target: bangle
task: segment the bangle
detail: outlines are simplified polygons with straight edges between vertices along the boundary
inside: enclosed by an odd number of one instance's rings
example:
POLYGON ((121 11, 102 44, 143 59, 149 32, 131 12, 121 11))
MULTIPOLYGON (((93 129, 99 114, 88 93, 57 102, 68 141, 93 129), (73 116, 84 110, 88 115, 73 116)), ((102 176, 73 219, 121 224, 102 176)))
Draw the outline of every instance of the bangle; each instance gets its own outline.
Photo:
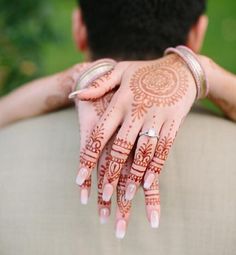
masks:
POLYGON ((178 46, 175 48, 167 48, 165 51, 164 55, 171 54, 169 53, 174 53, 181 57, 184 61, 188 67, 194 78, 197 90, 196 99, 196 100, 204 98, 207 96, 209 89, 209 85, 203 68, 199 61, 197 56, 193 51, 188 48, 184 46, 178 46))
POLYGON ((87 87, 88 85, 101 76, 104 75, 110 71, 113 70, 116 64, 116 63, 114 60, 110 59, 102 59, 97 61, 96 61, 82 72, 79 77, 76 84, 75 88, 73 92, 69 94, 68 98, 71 99, 75 97, 80 91, 81 86, 83 88, 87 87))

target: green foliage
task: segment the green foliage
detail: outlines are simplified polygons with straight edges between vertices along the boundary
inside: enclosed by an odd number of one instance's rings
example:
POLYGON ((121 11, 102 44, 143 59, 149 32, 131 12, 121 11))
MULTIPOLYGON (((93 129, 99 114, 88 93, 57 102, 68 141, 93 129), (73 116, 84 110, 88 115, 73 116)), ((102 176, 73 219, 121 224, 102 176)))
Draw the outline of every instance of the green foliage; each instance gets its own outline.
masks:
POLYGON ((47 0, 36 1, 32 0, 16 1, 18 0, 0 0, 0 77, 0 95, 7 93, 16 87, 42 74, 43 73, 41 52, 44 43, 54 39, 55 35, 52 31, 50 23, 50 12, 51 10, 47 0))

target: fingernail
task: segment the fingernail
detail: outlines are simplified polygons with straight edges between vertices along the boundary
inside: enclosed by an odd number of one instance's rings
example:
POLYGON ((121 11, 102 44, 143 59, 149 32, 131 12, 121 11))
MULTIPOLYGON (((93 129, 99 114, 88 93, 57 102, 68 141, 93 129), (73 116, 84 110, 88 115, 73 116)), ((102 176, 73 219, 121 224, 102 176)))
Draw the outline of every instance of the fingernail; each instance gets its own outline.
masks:
POLYGON ((107 223, 109 216, 109 209, 107 208, 102 208, 100 211, 100 223, 103 224, 107 223))
POLYGON ((126 200, 132 200, 135 194, 136 190, 136 185, 134 184, 129 184, 126 190, 125 197, 126 200))
POLYGON ((144 183, 144 187, 145 189, 149 189, 151 186, 155 178, 155 175, 151 173, 151 174, 148 175, 144 183))
POLYGON ((110 201, 113 191, 113 186, 110 184, 106 184, 103 190, 103 192, 102 199, 107 202, 110 201))
POLYGON ((159 224, 159 216, 157 211, 153 210, 151 213, 150 219, 151 227, 154 228, 158 228, 159 224))
POLYGON ((87 89, 79 89, 81 90, 77 90, 75 91, 70 93, 68 97, 70 99, 72 99, 76 97, 76 96, 81 94, 82 92, 86 90, 87 89))
POLYGON ((86 205, 88 202, 88 190, 86 189, 82 189, 81 192, 81 197, 80 195, 81 199, 81 204, 86 205))
POLYGON ((82 185, 85 180, 86 179, 88 174, 88 170, 85 168, 81 168, 76 178, 76 182, 78 185, 82 185))
POLYGON ((119 239, 123 239, 125 235, 126 231, 126 221, 124 220, 120 220, 117 222, 116 229, 116 237, 119 239))

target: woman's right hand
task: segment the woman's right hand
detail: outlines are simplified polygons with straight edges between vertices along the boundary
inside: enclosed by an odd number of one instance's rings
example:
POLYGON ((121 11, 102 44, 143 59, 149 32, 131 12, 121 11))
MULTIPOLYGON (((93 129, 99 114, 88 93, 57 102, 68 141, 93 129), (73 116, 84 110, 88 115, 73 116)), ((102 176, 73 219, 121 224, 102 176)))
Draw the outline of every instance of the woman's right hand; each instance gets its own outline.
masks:
MULTIPOLYGON (((104 96, 94 101, 82 101, 76 100, 76 108, 78 113, 78 117, 80 129, 80 149, 82 154, 86 146, 87 138, 89 137, 94 126, 106 110, 116 90, 112 90, 104 96)), ((125 185, 130 172, 133 160, 134 150, 121 170, 121 175, 118 182, 117 189, 117 194, 116 225, 116 236, 119 238, 123 238, 125 234, 131 213, 131 206, 132 202, 125 199, 125 185)), ((111 213, 111 201, 106 202, 102 198, 102 190, 104 177, 109 167, 109 156, 115 135, 106 145, 102 152, 98 162, 97 169, 98 206, 98 212, 101 224, 106 223, 111 213)), ((148 190, 143 188, 145 201, 146 214, 152 228, 157 228, 159 224, 160 208, 160 200, 158 178, 148 190)), ((81 190, 81 204, 87 204, 91 188, 91 175, 82 185, 78 184, 81 190)), ((104 78, 109 80, 109 75, 104 78)))

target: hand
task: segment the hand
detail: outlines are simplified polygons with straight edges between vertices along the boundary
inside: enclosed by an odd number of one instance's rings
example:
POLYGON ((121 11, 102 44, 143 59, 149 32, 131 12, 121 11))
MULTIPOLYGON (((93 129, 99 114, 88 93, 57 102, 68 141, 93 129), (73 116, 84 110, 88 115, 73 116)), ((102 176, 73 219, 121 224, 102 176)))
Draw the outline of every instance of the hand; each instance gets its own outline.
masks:
MULTIPOLYGON (((86 137, 88 138, 93 126, 99 119, 102 116, 110 102, 115 91, 111 91, 102 97, 91 102, 81 101, 76 101, 76 106, 77 106, 80 128, 80 134, 81 140, 80 144, 81 154, 84 149, 86 144, 86 137)), ((121 174, 117 188, 117 203, 118 205, 116 215, 116 234, 118 238, 124 237, 130 216, 131 210, 131 201, 125 200, 125 183, 129 174, 133 158, 133 153, 131 153, 129 159, 121 170, 121 174)), ((98 170, 97 174, 98 186, 98 211, 101 224, 106 223, 110 215, 111 209, 111 201, 106 202, 102 198, 102 191, 104 176, 109 166, 109 155, 115 136, 113 136, 113 140, 111 139, 106 145, 100 156, 98 163, 98 170)), ((145 200, 147 217, 152 227, 157 228, 159 224, 160 207, 159 188, 158 183, 154 183, 150 189, 144 189, 145 200)), ((80 184, 81 192, 81 200, 82 204, 87 204, 91 188, 91 176, 89 176, 81 186, 80 184)))
POLYGON ((144 132, 150 129, 154 129, 159 136, 159 139, 153 138, 146 136, 140 136, 138 140, 133 163, 127 179, 126 188, 126 199, 131 200, 144 177, 144 187, 149 189, 153 182, 162 169, 171 148, 180 125, 192 106, 196 97, 196 88, 194 80, 187 66, 178 56, 172 54, 156 61, 148 61, 120 62, 111 73, 109 82, 96 80, 97 85, 83 90, 78 94, 77 98, 81 100, 90 100, 102 96, 107 92, 115 88, 117 84, 121 84, 104 113, 93 129, 87 142, 83 153, 80 158, 80 165, 79 178, 81 182, 90 176, 104 147, 120 125, 118 133, 114 141, 109 155, 110 159, 109 166, 104 178, 103 187, 103 200, 108 202, 111 198, 112 194, 116 187, 123 167, 132 149, 140 131, 144 132))

